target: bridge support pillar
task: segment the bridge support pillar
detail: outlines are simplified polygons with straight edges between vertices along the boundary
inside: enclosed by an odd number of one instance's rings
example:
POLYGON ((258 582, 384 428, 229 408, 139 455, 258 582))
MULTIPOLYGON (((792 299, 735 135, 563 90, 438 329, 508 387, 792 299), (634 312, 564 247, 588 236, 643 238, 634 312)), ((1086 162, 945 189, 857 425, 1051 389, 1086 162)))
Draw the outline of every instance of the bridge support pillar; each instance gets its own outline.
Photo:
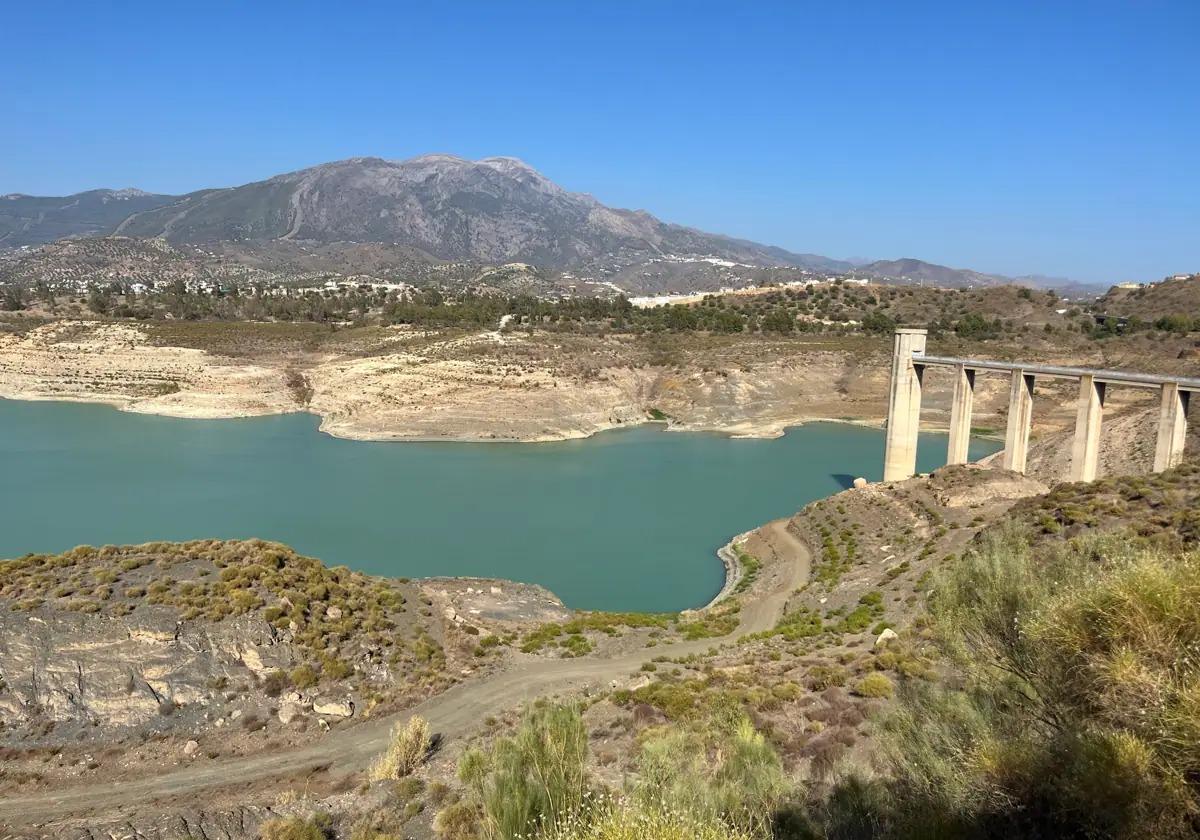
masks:
POLYGON ((1091 482, 1097 478, 1099 451, 1099 440, 1106 389, 1105 383, 1096 381, 1092 374, 1081 375, 1076 425, 1072 449, 1072 456, 1069 479, 1075 482, 1091 482))
POLYGON ((968 459, 976 371, 959 363, 955 370, 955 380, 950 419, 947 464, 959 464, 966 463, 968 459))
POLYGON ((1178 383, 1164 383, 1161 389, 1161 405, 1158 426, 1156 449, 1153 470, 1157 472, 1176 466, 1182 462, 1187 428, 1187 415, 1190 393, 1180 389, 1178 383))
POLYGON ((922 391, 923 365, 913 364, 913 354, 924 354, 926 343, 926 329, 899 329, 895 331, 885 446, 884 481, 906 480, 915 474, 922 391))
POLYGON ((1005 447, 1002 458, 1002 468, 1021 473, 1025 473, 1032 417, 1032 403, 1035 381, 1035 376, 1020 369, 1012 370, 1005 447))

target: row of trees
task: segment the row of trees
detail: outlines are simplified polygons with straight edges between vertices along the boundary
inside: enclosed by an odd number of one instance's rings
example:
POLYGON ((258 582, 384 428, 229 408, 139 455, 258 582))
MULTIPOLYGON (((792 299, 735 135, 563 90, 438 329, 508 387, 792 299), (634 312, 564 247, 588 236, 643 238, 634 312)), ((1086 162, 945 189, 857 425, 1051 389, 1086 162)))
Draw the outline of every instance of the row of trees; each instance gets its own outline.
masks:
MULTIPOLYGON (((625 297, 545 299, 526 294, 506 296, 465 291, 450 295, 436 289, 408 293, 363 287, 281 294, 260 288, 229 288, 211 292, 193 291, 181 280, 151 291, 138 292, 120 284, 91 287, 81 302, 101 316, 147 320, 167 317, 180 320, 269 320, 322 323, 403 324, 426 327, 495 328, 503 317, 514 328, 583 332, 624 332, 787 333, 860 330, 869 334, 890 334, 900 323, 885 304, 866 307, 856 327, 845 310, 834 311, 827 317, 807 311, 805 302, 819 294, 825 301, 835 292, 791 290, 740 299, 710 295, 697 304, 680 304, 635 309, 625 297)), ((1165 316, 1152 321, 1109 319, 1099 322, 1074 309, 1080 331, 1094 339, 1151 329, 1177 334, 1200 331, 1200 318, 1181 314, 1165 316)), ((939 315, 926 325, 934 335, 951 332, 968 340, 989 340, 1017 328, 1011 323, 968 310, 955 316, 939 315)), ((63 298, 42 284, 32 290, 12 286, 0 287, 0 310, 20 311, 39 301, 53 313, 63 298)))

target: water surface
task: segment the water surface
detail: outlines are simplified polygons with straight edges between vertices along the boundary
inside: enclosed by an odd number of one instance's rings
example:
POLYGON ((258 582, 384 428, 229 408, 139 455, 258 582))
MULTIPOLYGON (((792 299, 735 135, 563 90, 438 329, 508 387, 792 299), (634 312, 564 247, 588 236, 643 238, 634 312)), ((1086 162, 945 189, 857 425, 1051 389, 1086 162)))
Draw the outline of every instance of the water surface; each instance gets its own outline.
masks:
MULTIPOLYGON (((701 605, 720 589, 724 572, 714 552, 731 537, 841 489, 855 476, 880 478, 884 436, 877 430, 839 424, 807 424, 773 440, 737 440, 718 435, 669 433, 652 426, 607 432, 586 440, 540 444, 350 442, 319 434, 314 416, 292 415, 230 420, 188 420, 124 413, 98 404, 0 401, 0 558, 80 546, 167 540, 259 537, 284 542, 329 564, 394 576, 467 575, 513 579, 543 584, 575 608, 665 611, 701 605)), ((945 435, 923 435, 919 466, 926 471, 944 463, 945 435)), ((971 457, 982 457, 999 445, 976 440, 971 457)))

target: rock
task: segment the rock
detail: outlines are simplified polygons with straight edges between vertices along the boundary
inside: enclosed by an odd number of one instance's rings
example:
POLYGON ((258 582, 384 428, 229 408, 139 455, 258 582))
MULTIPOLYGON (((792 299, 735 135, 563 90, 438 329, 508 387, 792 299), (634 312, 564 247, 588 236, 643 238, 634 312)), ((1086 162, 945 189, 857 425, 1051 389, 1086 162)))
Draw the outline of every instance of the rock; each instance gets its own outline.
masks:
POLYGON ((344 702, 318 700, 313 703, 313 711, 321 715, 335 717, 351 717, 354 712, 353 705, 350 701, 344 702))
POLYGON ((246 667, 257 675, 263 675, 267 670, 257 649, 250 647, 240 650, 240 658, 242 662, 246 667))
POLYGON ((282 724, 287 725, 302 715, 305 709, 303 705, 297 702, 289 700, 282 703, 277 714, 278 718, 282 724))
POLYGON ((326 617, 330 620, 336 621, 342 617, 343 613, 342 609, 337 606, 330 606, 326 611, 326 617))
POLYGON ((183 749, 184 755, 190 757, 195 755, 199 749, 199 743, 195 740, 188 740, 183 749))
POLYGON ((243 713, 243 709, 235 709, 229 714, 230 719, 235 720, 239 719, 243 713))
POLYGON ((853 481, 853 487, 856 489, 860 489, 865 487, 869 484, 866 479, 862 477, 856 477, 853 481))
POLYGON ((490 586, 490 593, 493 595, 502 595, 503 593, 502 589, 497 586, 490 586))
POLYGON ((890 628, 885 628, 878 636, 874 644, 874 648, 884 647, 892 640, 897 638, 897 633, 890 628))
POLYGON ((330 731, 330 727, 328 723, 323 717, 318 720, 318 726, 321 731, 326 732, 330 731))
POLYGON ((643 676, 634 680, 629 684, 628 689, 631 691, 636 691, 650 685, 651 679, 647 676, 643 676))

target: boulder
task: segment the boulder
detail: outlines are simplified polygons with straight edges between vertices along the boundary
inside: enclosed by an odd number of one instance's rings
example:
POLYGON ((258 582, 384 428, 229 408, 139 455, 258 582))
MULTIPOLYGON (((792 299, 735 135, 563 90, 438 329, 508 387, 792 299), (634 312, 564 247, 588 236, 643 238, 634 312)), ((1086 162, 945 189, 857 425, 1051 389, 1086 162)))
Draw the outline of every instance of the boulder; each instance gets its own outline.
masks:
POLYGON ((278 718, 282 724, 287 725, 298 718, 303 714, 305 707, 300 703, 290 700, 282 703, 277 714, 278 718))
POLYGON ((199 743, 195 740, 188 740, 185 744, 183 751, 184 755, 190 757, 194 756, 199 751, 199 743))
POLYGON ((320 715, 334 717, 351 717, 354 712, 353 704, 349 701, 343 702, 328 700, 318 700, 313 702, 313 711, 320 715))
POLYGON ((856 477, 853 481, 853 488, 858 489, 865 488, 868 484, 867 480, 862 477, 856 477))
POLYGON ((897 633, 890 628, 885 628, 878 636, 874 644, 874 648, 886 647, 889 642, 897 638, 897 633))

